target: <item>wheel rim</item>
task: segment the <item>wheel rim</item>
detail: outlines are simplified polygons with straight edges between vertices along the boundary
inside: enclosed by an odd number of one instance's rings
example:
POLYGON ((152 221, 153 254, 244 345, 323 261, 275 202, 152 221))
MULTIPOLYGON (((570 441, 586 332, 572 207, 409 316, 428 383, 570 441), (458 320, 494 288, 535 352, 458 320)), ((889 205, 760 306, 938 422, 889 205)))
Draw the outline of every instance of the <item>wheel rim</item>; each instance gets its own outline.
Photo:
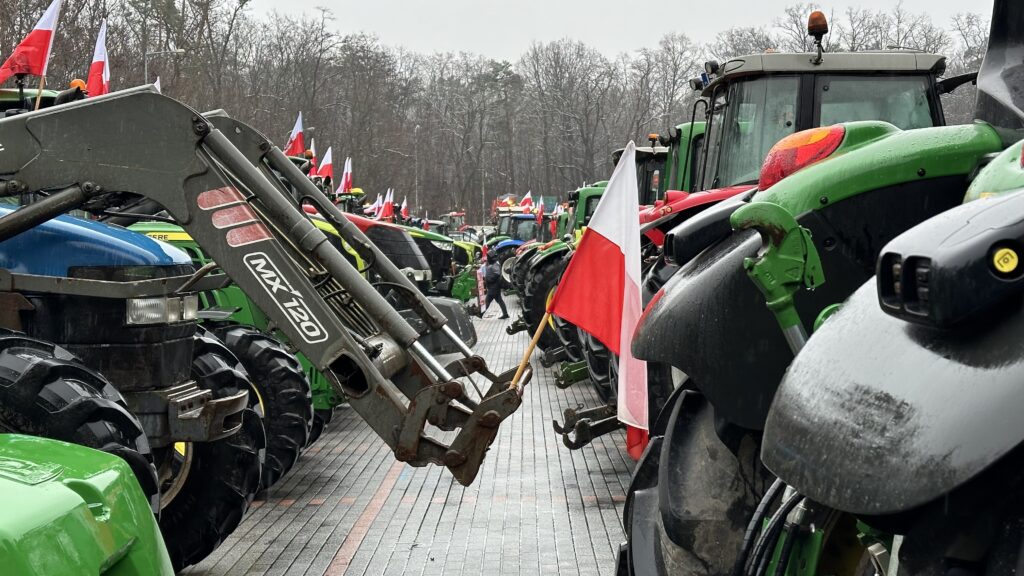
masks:
POLYGON ((165 509, 173 501, 187 481, 190 474, 194 456, 194 445, 190 442, 176 442, 169 450, 161 468, 162 483, 161 488, 161 509, 165 509))

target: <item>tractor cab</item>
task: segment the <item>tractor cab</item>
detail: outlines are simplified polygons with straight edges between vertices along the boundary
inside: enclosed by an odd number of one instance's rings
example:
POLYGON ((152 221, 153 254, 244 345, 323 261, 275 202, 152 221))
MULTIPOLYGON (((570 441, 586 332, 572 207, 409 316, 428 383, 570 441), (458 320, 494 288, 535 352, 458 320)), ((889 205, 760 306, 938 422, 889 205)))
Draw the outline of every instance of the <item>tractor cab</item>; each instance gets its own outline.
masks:
MULTIPOLYGON (((658 200, 663 198, 665 191, 663 178, 670 149, 664 146, 652 146, 648 147, 636 147, 636 157, 639 203, 642 206, 654 205, 658 200)), ((612 157, 613 164, 617 165, 624 149, 618 149, 613 152, 612 157)), ((655 142, 658 136, 654 135, 655 142)))
POLYGON ((714 189, 757 184, 764 158, 775 143, 796 132, 814 127, 863 120, 882 120, 904 130, 944 125, 945 120, 940 103, 937 83, 946 66, 946 58, 940 55, 906 51, 824 54, 819 64, 805 54, 757 54, 734 59, 721 66, 712 61, 704 66, 713 79, 701 92, 708 103, 707 122, 707 143, 702 160, 704 164, 698 189, 714 189))

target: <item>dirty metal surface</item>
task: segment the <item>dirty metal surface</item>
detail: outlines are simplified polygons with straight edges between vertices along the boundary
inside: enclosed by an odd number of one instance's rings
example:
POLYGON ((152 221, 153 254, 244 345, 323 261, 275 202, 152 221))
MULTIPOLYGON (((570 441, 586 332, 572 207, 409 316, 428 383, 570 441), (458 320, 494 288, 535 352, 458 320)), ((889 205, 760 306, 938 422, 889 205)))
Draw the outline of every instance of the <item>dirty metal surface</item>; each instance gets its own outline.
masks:
MULTIPOLYGON (((564 409, 600 404, 587 380, 560 391, 554 384, 554 370, 540 367, 539 352, 534 357, 535 374, 524 395, 522 407, 503 423, 474 484, 465 489, 442 467, 413 468, 394 460, 387 447, 351 409, 339 407, 328 432, 304 454, 288 476, 258 501, 237 530, 207 560, 183 572, 190 575, 381 575, 388 574, 459 575, 614 574, 615 551, 622 540, 621 513, 632 464, 625 452, 623 431, 610 434, 577 451, 567 450, 551 429, 551 419, 561 419, 564 409)), ((515 367, 528 342, 528 333, 508 334, 495 306, 484 319, 474 319, 480 340, 475 348, 496 372, 515 367)), ((505 297, 511 309, 518 308, 514 296, 505 297)))

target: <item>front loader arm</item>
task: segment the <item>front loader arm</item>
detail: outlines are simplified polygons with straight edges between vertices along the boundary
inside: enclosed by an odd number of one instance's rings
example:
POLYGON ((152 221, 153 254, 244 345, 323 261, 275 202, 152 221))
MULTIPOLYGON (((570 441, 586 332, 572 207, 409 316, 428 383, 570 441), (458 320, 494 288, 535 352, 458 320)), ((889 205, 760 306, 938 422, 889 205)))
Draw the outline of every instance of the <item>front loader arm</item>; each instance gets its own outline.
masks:
MULTIPOLYGON (((520 391, 508 389, 509 374, 494 377, 476 356, 444 367, 419 344, 417 331, 401 318, 283 192, 219 130, 199 113, 147 86, 0 120, 0 186, 7 194, 48 193, 45 201, 15 211, 0 219, 0 240, 73 207, 103 207, 106 200, 123 193, 142 195, 160 204, 333 383, 350 398, 354 407, 403 462, 445 464, 463 485, 472 482, 500 423, 520 405, 520 391), (451 374, 478 372, 489 376, 493 385, 471 412, 450 402, 465 395, 462 385, 451 374), (444 429, 461 428, 450 447, 424 434, 427 422, 444 429), (421 381, 402 394, 391 379, 421 381)), ((283 155, 271 145, 266 153, 270 159, 283 155)))

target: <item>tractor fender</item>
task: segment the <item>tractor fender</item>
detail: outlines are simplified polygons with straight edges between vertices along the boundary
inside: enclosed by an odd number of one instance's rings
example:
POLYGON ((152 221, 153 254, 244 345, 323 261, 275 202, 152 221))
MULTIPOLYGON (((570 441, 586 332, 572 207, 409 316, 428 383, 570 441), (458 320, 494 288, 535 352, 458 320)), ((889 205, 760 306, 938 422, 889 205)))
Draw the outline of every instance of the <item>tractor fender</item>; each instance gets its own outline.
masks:
POLYGON ((1024 419, 1020 419, 1020 406, 1024 405, 1024 313, 1018 305, 1008 305, 1001 315, 955 330, 944 331, 908 323, 881 311, 874 281, 866 282, 811 339, 794 361, 780 387, 766 424, 762 456, 767 467, 808 498, 840 510, 861 515, 883 515, 906 511, 946 495, 983 472, 1024 441, 1024 419))
POLYGON ((523 240, 506 239, 501 241, 494 245, 493 250, 498 251, 509 249, 514 249, 518 247, 523 244, 523 240))
MULTIPOLYGON (((793 356, 775 319, 743 267, 744 258, 755 256, 762 244, 755 231, 733 232, 712 246, 683 246, 690 253, 696 254, 656 293, 647 307, 633 336, 632 351, 637 358, 673 365, 693 379, 721 418, 751 429, 762 430, 775 390, 793 356)), ((957 205, 966 191, 965 175, 908 182, 863 193, 800 215, 797 222, 809 229, 819 251, 826 282, 813 291, 801 292, 795 300, 799 315, 810 323, 824 307, 844 300, 874 273, 875 261, 882 247, 898 234, 937 213, 957 205)), ((677 249, 687 238, 677 238, 674 243, 677 249)))
POLYGON ((535 253, 529 264, 531 268, 539 267, 552 259, 560 259, 564 257, 566 253, 571 252, 571 247, 565 243, 560 243, 541 252, 535 253))

